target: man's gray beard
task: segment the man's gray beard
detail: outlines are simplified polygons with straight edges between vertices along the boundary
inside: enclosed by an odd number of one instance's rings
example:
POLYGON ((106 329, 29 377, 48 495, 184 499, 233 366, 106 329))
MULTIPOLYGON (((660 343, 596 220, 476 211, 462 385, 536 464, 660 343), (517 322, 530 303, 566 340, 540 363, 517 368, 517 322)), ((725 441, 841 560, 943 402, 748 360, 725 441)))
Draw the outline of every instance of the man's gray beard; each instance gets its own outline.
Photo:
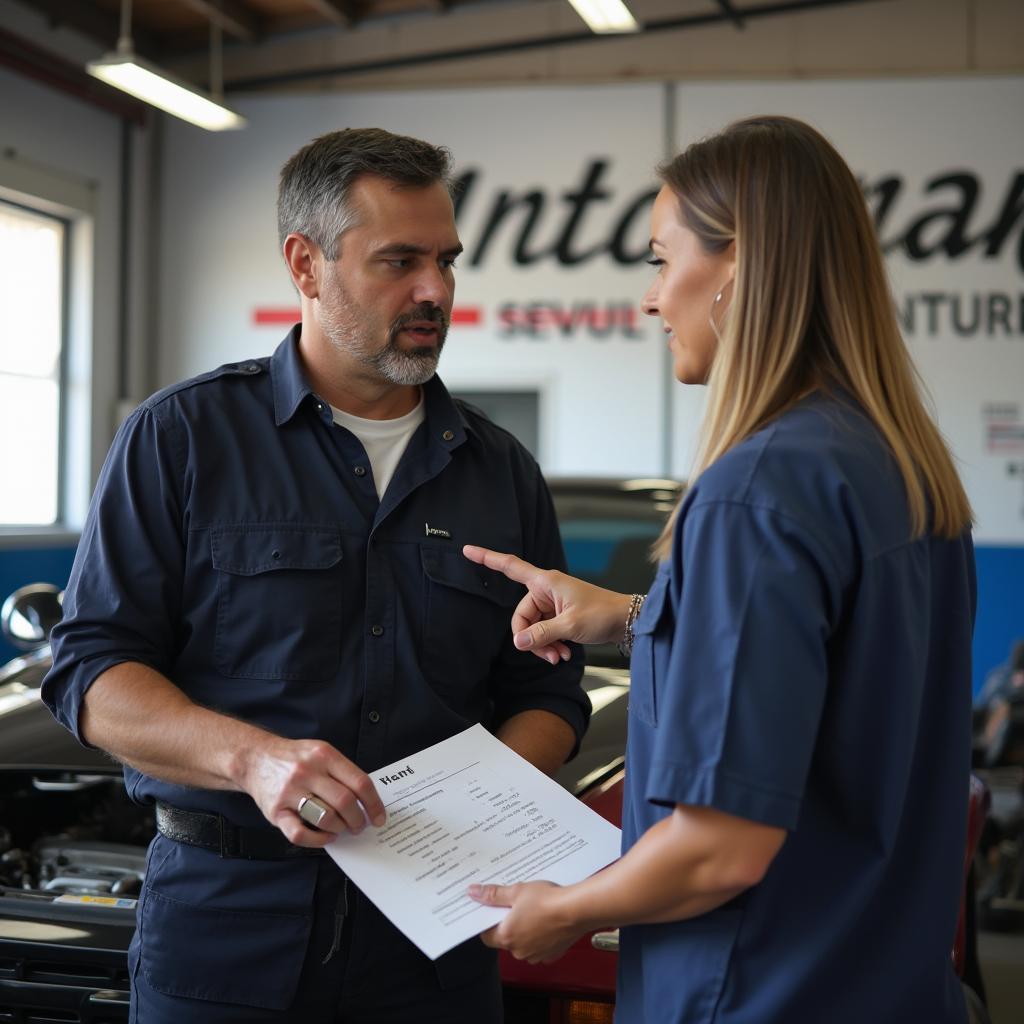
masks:
POLYGON ((382 349, 373 350, 359 328, 356 317, 341 308, 336 315, 322 305, 320 316, 321 328, 336 348, 353 356, 362 364, 375 370, 381 378, 399 386, 419 386, 434 377, 445 338, 440 337, 436 347, 419 347, 407 352, 400 349, 397 344, 397 337, 390 332, 387 343, 382 349))
POLYGON ((438 363, 442 342, 435 348, 415 348, 410 351, 403 351, 398 348, 394 339, 390 338, 387 345, 382 349, 370 355, 360 354, 361 361, 373 367, 387 380, 397 385, 407 386, 424 384, 434 376, 438 363))

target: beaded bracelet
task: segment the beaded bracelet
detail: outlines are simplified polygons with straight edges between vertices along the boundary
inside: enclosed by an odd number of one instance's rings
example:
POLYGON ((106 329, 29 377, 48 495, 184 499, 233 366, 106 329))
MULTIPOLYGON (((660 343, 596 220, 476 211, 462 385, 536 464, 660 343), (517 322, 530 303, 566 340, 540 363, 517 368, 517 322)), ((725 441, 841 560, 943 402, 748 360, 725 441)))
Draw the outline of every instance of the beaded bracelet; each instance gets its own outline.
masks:
POLYGON ((625 658, 630 658, 634 641, 634 624, 647 594, 632 594, 630 604, 626 618, 623 636, 618 645, 619 652, 625 658))

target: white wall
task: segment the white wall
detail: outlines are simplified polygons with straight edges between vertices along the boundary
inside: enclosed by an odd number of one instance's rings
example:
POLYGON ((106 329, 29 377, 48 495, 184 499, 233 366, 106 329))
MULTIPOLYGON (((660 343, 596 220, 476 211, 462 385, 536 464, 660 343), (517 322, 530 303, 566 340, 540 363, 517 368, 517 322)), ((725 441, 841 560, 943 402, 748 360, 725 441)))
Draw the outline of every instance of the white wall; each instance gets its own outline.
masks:
MULTIPOLYGON (((468 249, 457 272, 456 305, 480 309, 485 320, 480 327, 454 326, 442 360, 442 375, 451 387, 520 387, 540 390, 542 410, 541 458, 555 472, 654 473, 659 467, 663 412, 658 389, 652 402, 650 381, 660 375, 663 359, 657 323, 641 321, 631 333, 613 329, 607 339, 587 330, 543 329, 532 341, 524 331, 507 337, 498 322, 499 306, 549 300, 568 317, 576 300, 595 304, 598 317, 610 303, 633 313, 648 275, 643 263, 626 268, 599 256, 576 268, 556 272, 551 258, 527 267, 515 266, 508 255, 520 230, 511 219, 494 238, 484 265, 472 267, 471 260, 496 192, 506 189, 517 194, 541 185, 546 191, 546 208, 529 249, 548 249, 561 234, 568 208, 561 194, 578 186, 591 157, 606 160, 604 187, 619 203, 597 201, 584 214, 573 245, 583 251, 606 240, 621 212, 621 198, 653 189, 653 167, 661 155, 663 106, 661 86, 547 90, 532 89, 261 99, 239 106, 251 122, 242 135, 217 137, 174 126, 167 137, 162 213, 160 379, 164 383, 218 363, 270 351, 286 328, 254 326, 254 308, 295 305, 294 294, 277 250, 274 204, 277 174, 287 157, 317 133, 348 125, 383 125, 396 132, 421 133, 452 148, 457 172, 473 168, 479 176, 466 197, 459 230, 468 249)), ((645 253, 649 227, 643 212, 634 219, 630 248, 645 253)))
MULTIPOLYGON (((936 253, 915 262, 896 250, 889 259, 899 298, 937 292, 964 302, 1009 296, 1009 328, 982 324, 961 338, 948 326, 949 314, 930 332, 923 306, 907 336, 934 400, 940 424, 951 438, 979 515, 978 539, 990 543, 1024 542, 1023 448, 993 444, 992 415, 1016 416, 1024 432, 1024 273, 1020 256, 1024 211, 997 253, 986 255, 977 237, 991 226, 1017 173, 1024 173, 1024 78, 1000 79, 726 84, 636 85, 373 93, 251 99, 239 105, 251 123, 241 135, 207 135, 177 124, 168 128, 164 163, 159 384, 229 361, 269 352, 287 328, 255 325, 255 310, 297 305, 277 250, 274 211, 277 172, 289 155, 315 135, 342 126, 379 125, 449 144, 458 170, 478 175, 460 213, 459 228, 467 249, 457 273, 457 305, 480 310, 479 326, 454 326, 442 362, 442 375, 452 387, 537 388, 541 393, 541 462, 551 473, 687 474, 702 405, 702 389, 677 387, 670 381, 660 324, 642 317, 603 333, 570 319, 584 310, 636 305, 650 280, 643 262, 621 265, 604 252, 576 266, 562 266, 549 255, 523 267, 511 257, 521 220, 509 217, 480 265, 472 265, 483 225, 498 193, 543 190, 546 204, 529 251, 548 251, 562 230, 585 170, 604 161, 603 194, 584 207, 573 251, 603 245, 631 203, 654 186, 653 168, 665 152, 752 110, 794 114, 814 121, 833 138, 856 172, 871 183, 896 174, 904 183, 882 235, 896 237, 924 214, 934 215, 920 235, 936 253), (954 172, 974 175, 982 191, 976 208, 965 211, 964 237, 978 243, 954 256, 939 247, 957 216, 959 191, 925 191, 935 176, 954 172), (503 309, 525 317, 536 302, 569 320, 511 334, 502 324, 503 309)), ((643 210, 632 222, 625 248, 643 254, 649 229, 643 210)))
MULTIPOLYGON (((448 144, 458 170, 477 172, 459 219, 469 250, 459 269, 457 304, 481 311, 479 326, 454 326, 441 368, 453 387, 533 387, 541 391, 542 462, 550 472, 687 474, 702 406, 701 390, 678 388, 671 380, 658 326, 643 319, 605 332, 586 320, 637 303, 649 278, 642 262, 624 266, 604 254, 569 268, 548 257, 522 267, 511 258, 522 214, 510 215, 480 266, 471 262, 474 247, 497 195, 543 189, 546 206, 529 248, 548 249, 563 229, 584 172, 603 160, 602 198, 589 202, 573 241, 577 251, 603 243, 630 203, 653 186, 653 165, 680 144, 754 109, 793 113, 819 124, 868 182, 898 173, 905 186, 889 220, 890 233, 933 211, 925 237, 940 237, 955 214, 956 190, 924 191, 935 174, 962 171, 976 175, 982 194, 964 222, 968 241, 990 226, 1024 157, 1024 79, 981 77, 978 71, 1021 66, 1024 55, 1024 5, 1014 0, 892 0, 845 5, 749 22, 742 32, 727 24, 365 77, 343 83, 389 89, 237 98, 251 125, 239 134, 212 135, 160 116, 133 133, 131 291, 128 307, 129 403, 163 384, 228 360, 271 350, 286 328, 253 324, 253 311, 296 304, 276 249, 274 211, 277 171, 288 155, 318 133, 345 125, 378 124, 448 144), (441 89, 423 84, 541 78, 550 82, 669 75, 680 83, 441 89), (957 78, 838 80, 840 74, 919 73, 961 71, 957 78), (528 330, 503 327, 502 315, 535 316, 547 308, 548 324, 528 330), (692 81, 702 75, 764 79, 741 82, 692 81)), ((979 538, 995 543, 1024 537, 1023 456, 997 432, 1024 416, 1021 311, 1020 223, 999 251, 912 261, 897 249, 889 259, 898 298, 916 301, 916 323, 907 336, 981 513, 979 538), (962 337, 950 329, 948 308, 936 331, 927 330, 928 294, 969 304, 1010 296, 1012 331, 982 327, 962 337)), ((27 79, 0 70, 0 144, 22 162, 94 187, 93 282, 78 306, 91 314, 92 333, 78 346, 75 378, 87 411, 72 434, 82 453, 73 489, 82 504, 123 407, 116 407, 119 289, 120 122, 113 116, 27 79)), ((550 0, 364 25, 353 31, 280 40, 245 58, 228 48, 226 75, 267 72, 283 62, 330 63, 470 44, 486 35, 511 39, 580 27, 564 0, 550 0)), ((0 0, 4 25, 79 62, 96 53, 96 44, 59 29, 21 3, 0 0)), ((647 22, 715 8, 705 0, 635 0, 634 9, 647 22)), ((632 222, 627 248, 641 249, 646 235, 643 212, 632 222)))

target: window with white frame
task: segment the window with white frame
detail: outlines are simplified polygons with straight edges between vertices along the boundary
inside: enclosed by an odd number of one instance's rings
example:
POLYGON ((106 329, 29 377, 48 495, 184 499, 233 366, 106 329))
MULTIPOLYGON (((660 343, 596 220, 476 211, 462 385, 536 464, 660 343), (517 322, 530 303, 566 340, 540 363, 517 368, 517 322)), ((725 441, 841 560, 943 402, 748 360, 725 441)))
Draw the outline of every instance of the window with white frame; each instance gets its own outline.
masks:
POLYGON ((60 430, 67 222, 22 206, 0 200, 0 481, 0 527, 53 525, 60 519, 60 430))

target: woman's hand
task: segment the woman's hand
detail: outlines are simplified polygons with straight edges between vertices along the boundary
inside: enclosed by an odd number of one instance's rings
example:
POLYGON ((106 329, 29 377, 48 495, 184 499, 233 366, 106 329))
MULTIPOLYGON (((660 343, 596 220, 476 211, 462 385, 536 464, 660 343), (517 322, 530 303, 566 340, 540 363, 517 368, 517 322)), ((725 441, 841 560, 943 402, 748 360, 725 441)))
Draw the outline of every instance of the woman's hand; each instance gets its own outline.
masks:
POLYGON ((571 652, 565 641, 592 644, 618 641, 622 637, 631 596, 603 589, 558 571, 540 569, 513 555, 467 544, 462 553, 470 560, 502 573, 512 580, 525 585, 529 591, 513 612, 512 625, 515 647, 529 651, 552 664, 569 658, 571 652))
POLYGON ((544 963, 559 959, 587 929, 575 923, 567 910, 562 887, 549 882, 538 881, 507 886, 470 886, 468 892, 472 898, 485 905, 511 908, 509 914, 496 926, 483 933, 480 938, 488 946, 507 950, 517 959, 535 963, 544 963))

